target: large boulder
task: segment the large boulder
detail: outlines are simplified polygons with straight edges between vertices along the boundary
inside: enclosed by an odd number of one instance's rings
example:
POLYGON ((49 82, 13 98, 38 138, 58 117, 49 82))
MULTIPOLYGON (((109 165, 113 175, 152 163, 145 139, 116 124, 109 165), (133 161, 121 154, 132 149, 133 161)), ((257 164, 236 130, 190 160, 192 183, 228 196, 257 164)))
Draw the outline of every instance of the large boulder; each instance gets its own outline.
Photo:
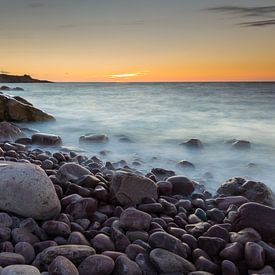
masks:
POLYGON ((11 212, 26 217, 31 217, 35 219, 42 220, 50 219, 56 216, 60 213, 61 206, 53 185, 51 181, 43 170, 38 166, 28 163, 11 162, 1 161, 0 164, 0 210, 11 212))
POLYGON ((221 196, 241 196, 245 197, 250 201, 264 204, 270 206, 274 206, 275 200, 275 198, 274 194, 271 189, 267 187, 264 183, 245 179, 240 177, 235 177, 226 181, 221 185, 217 191, 217 193, 221 196))
POLYGON ((13 121, 18 122, 39 121, 43 121, 54 120, 53 116, 44 112, 39 109, 34 107, 29 104, 25 104, 22 100, 18 100, 10 96, 2 94, 0 94, 0 121, 13 121))
POLYGON ((13 141, 17 139, 23 135, 23 134, 19 128, 12 124, 8 122, 4 121, 5 122, 0 122, 0 142, 7 141, 13 141))
POLYGON ((157 187, 155 183, 151 180, 145 177, 136 175, 132 173, 122 172, 115 172, 113 176, 111 183, 111 192, 114 197, 123 205, 139 203, 145 198, 150 198, 157 199, 158 196, 157 191, 157 187))
POLYGON ((245 228, 250 227, 254 228, 261 236, 265 241, 273 242, 275 245, 275 208, 270 207, 262 205, 257 203, 250 202, 244 204, 238 208, 236 216, 233 222, 233 228, 235 232, 237 232, 245 228))

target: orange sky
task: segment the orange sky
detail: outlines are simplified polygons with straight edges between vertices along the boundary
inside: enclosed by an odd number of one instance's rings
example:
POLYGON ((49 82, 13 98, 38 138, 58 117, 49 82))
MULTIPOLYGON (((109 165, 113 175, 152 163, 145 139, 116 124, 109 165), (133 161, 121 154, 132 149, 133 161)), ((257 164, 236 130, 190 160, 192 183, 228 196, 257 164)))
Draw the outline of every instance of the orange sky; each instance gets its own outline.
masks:
MULTIPOLYGON (((269 25, 258 27, 238 25, 242 23, 264 20, 264 16, 274 16, 262 14, 250 16, 245 14, 231 14, 207 11, 216 3, 226 3, 230 1, 214 1, 206 0, 201 3, 190 3, 191 1, 170 0, 128 1, 119 0, 102 2, 81 0, 76 7, 76 1, 71 0, 49 1, 45 5, 43 1, 34 6, 33 1, 23 0, 13 0, 1 5, 0 14, 0 71, 15 74, 30 74, 34 77, 56 81, 238 81, 275 80, 275 25, 269 25)), ((261 5, 270 5, 272 1, 262 1, 261 5)), ((241 1, 249 7, 250 1, 241 1)), ((232 5, 238 2, 232 0, 232 5)))

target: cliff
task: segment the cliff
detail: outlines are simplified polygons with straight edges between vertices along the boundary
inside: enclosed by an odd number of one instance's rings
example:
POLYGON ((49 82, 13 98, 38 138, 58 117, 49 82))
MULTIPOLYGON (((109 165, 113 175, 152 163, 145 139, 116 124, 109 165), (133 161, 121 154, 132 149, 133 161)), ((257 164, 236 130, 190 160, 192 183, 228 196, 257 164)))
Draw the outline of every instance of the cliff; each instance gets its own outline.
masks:
POLYGON ((52 83, 49 81, 45 80, 41 80, 35 79, 28 75, 18 76, 14 75, 0 74, 0 83, 52 83))

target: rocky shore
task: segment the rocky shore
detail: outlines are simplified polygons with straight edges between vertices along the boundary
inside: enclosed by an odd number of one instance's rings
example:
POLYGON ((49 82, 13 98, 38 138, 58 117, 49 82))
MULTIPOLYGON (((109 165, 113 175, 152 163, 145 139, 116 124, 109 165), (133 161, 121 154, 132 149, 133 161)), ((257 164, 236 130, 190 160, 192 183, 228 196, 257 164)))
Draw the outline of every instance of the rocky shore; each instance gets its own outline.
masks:
POLYGON ((104 163, 96 156, 90 158, 73 152, 58 152, 52 153, 38 149, 30 149, 29 143, 55 145, 61 142, 56 136, 35 135, 30 139, 22 138, 16 129, 12 128, 6 140, 18 138, 17 142, 8 142, 2 139, 0 146, 0 256, 1 275, 14 274, 45 274, 115 275, 168 274, 172 275, 189 274, 198 275, 221 274, 225 275, 250 274, 275 274, 275 221, 274 194, 264 183, 238 178, 232 178, 221 185, 216 194, 211 194, 200 184, 182 175, 170 175, 165 169, 157 168, 143 175, 125 164, 118 169, 110 162, 104 163))

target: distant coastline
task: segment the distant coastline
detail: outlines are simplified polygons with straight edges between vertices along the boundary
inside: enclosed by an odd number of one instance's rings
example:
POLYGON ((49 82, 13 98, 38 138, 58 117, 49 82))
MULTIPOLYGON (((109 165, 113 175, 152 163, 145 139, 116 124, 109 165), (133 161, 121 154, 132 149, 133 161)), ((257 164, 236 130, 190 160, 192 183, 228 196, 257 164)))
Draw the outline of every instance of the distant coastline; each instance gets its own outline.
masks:
POLYGON ((16 75, 0 74, 0 83, 52 83, 51 81, 45 80, 40 80, 32 78, 30 75, 25 75, 27 74, 20 76, 16 75))

